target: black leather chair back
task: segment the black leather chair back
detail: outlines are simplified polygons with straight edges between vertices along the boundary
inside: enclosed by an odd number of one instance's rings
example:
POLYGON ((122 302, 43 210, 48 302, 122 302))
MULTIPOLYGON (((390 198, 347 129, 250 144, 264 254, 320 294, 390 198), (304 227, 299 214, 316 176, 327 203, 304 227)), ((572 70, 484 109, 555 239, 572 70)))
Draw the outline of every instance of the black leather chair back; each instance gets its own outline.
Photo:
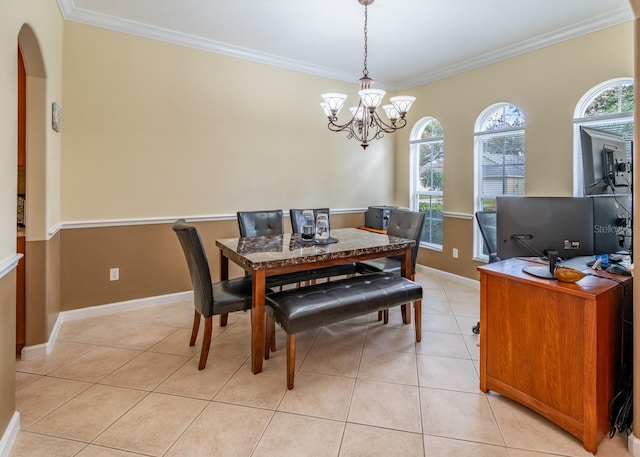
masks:
POLYGON ((484 243, 485 248, 489 256, 489 263, 493 263, 501 260, 497 255, 497 216, 496 211, 477 211, 475 215, 484 243))
POLYGON ((425 217, 425 213, 404 210, 392 209, 390 212, 387 229, 387 235, 395 236, 415 240, 416 243, 412 250, 411 267, 412 274, 415 274, 415 268, 425 217))
MULTIPOLYGON (((302 227, 304 224, 303 213, 304 209, 290 209, 290 215, 292 230, 293 233, 302 233, 302 227)), ((317 218, 318 213, 326 213, 328 217, 329 223, 329 231, 330 229, 330 212, 329 208, 317 208, 312 210, 314 214, 314 219, 317 218)))
POLYGON ((243 211, 237 212, 237 216, 240 235, 242 237, 252 237, 263 236, 280 235, 284 233, 283 226, 283 214, 282 210, 268 210, 266 211, 243 211))
POLYGON ((178 238, 184 252, 191 278, 194 296, 194 304, 199 313, 206 318, 212 316, 214 303, 211 276, 208 262, 204 248, 198 231, 196 227, 188 225, 184 219, 180 219, 174 223, 172 227, 178 238))

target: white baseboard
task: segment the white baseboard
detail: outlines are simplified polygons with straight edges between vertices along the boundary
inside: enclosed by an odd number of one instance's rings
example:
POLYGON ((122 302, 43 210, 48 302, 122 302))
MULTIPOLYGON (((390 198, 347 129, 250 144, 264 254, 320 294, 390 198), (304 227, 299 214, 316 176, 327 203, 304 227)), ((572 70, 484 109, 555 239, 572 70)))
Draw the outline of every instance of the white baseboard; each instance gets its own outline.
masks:
POLYGON ((627 448, 630 454, 635 457, 640 457, 640 439, 638 438, 637 439, 633 433, 629 435, 628 440, 628 448, 627 448))
POLYGON ((416 264, 416 270, 423 270, 427 273, 436 276, 455 282, 479 289, 480 285, 479 281, 444 271, 422 265, 416 264))
POLYGON ((17 437, 18 433, 20 429, 20 413, 17 411, 15 411, 4 433, 0 439, 0 457, 9 457, 11 449, 17 437))
POLYGON ((21 352, 21 360, 28 360, 44 356, 50 354, 53 350, 61 326, 63 322, 81 319, 91 317, 97 317, 112 314, 123 311, 126 311, 167 304, 178 301, 192 299, 193 295, 193 291, 187 291, 172 294, 150 297, 109 304, 94 306, 86 308, 60 312, 46 343, 30 346, 25 346, 21 352))

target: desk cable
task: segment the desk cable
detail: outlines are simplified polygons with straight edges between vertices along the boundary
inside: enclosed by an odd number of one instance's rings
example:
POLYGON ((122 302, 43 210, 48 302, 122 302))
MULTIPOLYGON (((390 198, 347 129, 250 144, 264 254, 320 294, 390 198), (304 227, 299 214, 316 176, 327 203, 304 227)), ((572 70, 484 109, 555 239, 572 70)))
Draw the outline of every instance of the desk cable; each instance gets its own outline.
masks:
MULTIPOLYGON (((625 337, 625 325, 632 325, 632 321, 624 316, 624 307, 621 307, 621 363, 618 381, 617 392, 614 396, 609 405, 609 419, 611 423, 611 429, 608 436, 612 438, 617 432, 624 433, 628 436, 632 431, 633 413, 632 409, 633 405, 633 380, 631 367, 628 367, 625 363, 624 349, 625 337)), ((610 280, 618 283, 623 286, 623 294, 621 298, 622 303, 624 303, 627 291, 631 294, 632 290, 626 282, 612 277, 603 276, 592 273, 586 273, 588 275, 610 280)))

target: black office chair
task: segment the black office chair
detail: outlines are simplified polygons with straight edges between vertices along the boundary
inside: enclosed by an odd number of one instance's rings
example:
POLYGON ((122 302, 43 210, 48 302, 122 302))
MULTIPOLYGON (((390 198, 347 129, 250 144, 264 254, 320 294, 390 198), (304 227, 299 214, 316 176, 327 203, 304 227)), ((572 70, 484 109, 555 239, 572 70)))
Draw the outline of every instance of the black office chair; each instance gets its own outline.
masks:
MULTIPOLYGON (((398 209, 391 209, 387 227, 387 235, 395 236, 414 240, 416 245, 412 248, 411 259, 411 270, 410 279, 415 279, 415 268, 425 217, 425 213, 398 209)), ((358 273, 363 274, 381 272, 401 274, 401 258, 397 257, 386 257, 373 259, 356 263, 356 269, 358 273)), ((379 313, 383 313, 384 323, 388 323, 388 311, 379 312, 378 321, 383 317, 379 313)), ((403 317, 403 321, 407 322, 406 304, 402 306, 403 317)))
POLYGON ((489 257, 489 263, 497 262, 501 260, 497 255, 497 222, 496 211, 477 211, 475 215, 483 240, 486 251, 489 257))
MULTIPOLYGON (((245 277, 212 283, 208 260, 197 228, 187 224, 183 218, 174 223, 172 227, 178 238, 186 259, 191 278, 195 310, 190 345, 194 347, 199 329, 201 316, 205 317, 205 326, 198 369, 202 370, 206 366, 212 335, 212 316, 217 315, 225 315, 231 312, 249 310, 252 306, 252 283, 250 278, 245 277)), ((269 289, 266 293, 272 293, 269 289)))
MULTIPOLYGON (((318 279, 325 279, 329 280, 332 277, 347 275, 348 276, 353 275, 357 272, 355 262, 345 264, 310 270, 312 277, 312 282, 318 279)), ((303 209, 290 209, 290 217, 293 234, 297 234, 302 233, 302 227, 304 224, 303 209)), ((329 232, 331 227, 330 216, 330 212, 329 208, 317 208, 312 210, 316 219, 319 213, 323 213, 327 214, 329 222, 329 232)))
MULTIPOLYGON (((483 239, 485 250, 489 257, 489 263, 494 263, 501 260, 497 254, 497 219, 496 211, 479 211, 474 214, 483 239)), ((477 325, 472 327, 472 332, 477 335, 480 333, 480 321, 477 325)))
MULTIPOLYGON (((238 211, 237 215, 240 237, 251 237, 281 235, 284 233, 283 214, 282 210, 261 210, 259 211, 238 211)), ((266 277, 266 283, 267 287, 281 287, 285 285, 294 284, 311 281, 313 278, 311 271, 295 272, 266 277)))

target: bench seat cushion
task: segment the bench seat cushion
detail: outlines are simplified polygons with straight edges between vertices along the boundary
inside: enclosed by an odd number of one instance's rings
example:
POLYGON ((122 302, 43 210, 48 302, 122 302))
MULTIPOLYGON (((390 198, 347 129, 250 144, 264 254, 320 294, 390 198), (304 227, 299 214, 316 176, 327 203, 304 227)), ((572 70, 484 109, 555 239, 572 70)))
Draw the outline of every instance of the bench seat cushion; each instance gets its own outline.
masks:
POLYGON ((267 310, 288 334, 294 334, 307 329, 315 328, 395 306, 422 299, 422 288, 419 284, 398 275, 387 273, 375 273, 277 292, 266 297, 267 310))

